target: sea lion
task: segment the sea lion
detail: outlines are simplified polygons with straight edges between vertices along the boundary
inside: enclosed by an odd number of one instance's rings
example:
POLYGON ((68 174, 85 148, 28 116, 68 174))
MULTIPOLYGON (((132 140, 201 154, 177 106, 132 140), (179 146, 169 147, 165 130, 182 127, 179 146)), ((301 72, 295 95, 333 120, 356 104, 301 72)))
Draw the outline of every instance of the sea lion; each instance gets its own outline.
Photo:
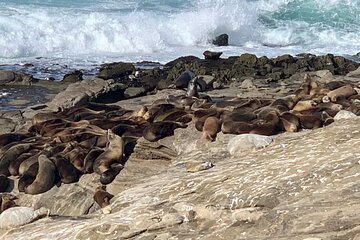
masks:
POLYGON ((116 163, 120 163, 123 157, 124 149, 124 143, 123 139, 119 136, 115 134, 109 129, 108 132, 108 144, 104 152, 99 155, 95 160, 93 164, 93 169, 95 173, 101 174, 106 171, 110 168, 112 164, 116 163))
POLYGON ((49 160, 47 156, 41 154, 38 158, 39 167, 38 172, 34 181, 29 185, 25 187, 25 193, 34 195, 37 194, 43 193, 49 190, 54 186, 55 180, 55 167, 54 163, 50 160, 49 160))
POLYGON ((301 100, 296 103, 296 105, 291 109, 294 111, 298 111, 298 112, 311 109, 317 106, 317 103, 313 100, 301 100))
POLYGON ((69 160, 70 163, 77 169, 81 172, 84 172, 84 160, 89 151, 89 149, 84 148, 76 144, 76 147, 69 152, 62 156, 69 160))
POLYGON ((111 183, 124 167, 122 164, 119 163, 111 165, 111 167, 100 175, 100 180, 101 184, 106 185, 111 183))
POLYGON ((193 79, 189 81, 187 88, 186 97, 194 97, 199 98, 197 82, 199 80, 196 77, 194 78, 193 79))
POLYGON ((37 113, 37 115, 36 113, 32 119, 32 125, 34 125, 50 120, 54 119, 58 119, 60 117, 55 113, 37 113))
POLYGON ((333 103, 339 100, 340 99, 346 98, 351 96, 357 94, 357 93, 354 89, 350 84, 348 84, 344 86, 333 90, 327 93, 327 95, 333 103))
POLYGON ((214 60, 218 60, 222 54, 224 52, 215 52, 206 50, 206 51, 203 52, 203 54, 205 58, 205 59, 214 60))
POLYGON ((5 152, 4 153, 0 159, 0 174, 2 174, 6 176, 9 176, 10 174, 9 169, 10 161, 17 158, 23 153, 28 151, 32 148, 33 144, 34 143, 20 143, 16 145, 15 145, 10 148, 5 152))
POLYGON ((1 198, 1 207, 0 211, 3 212, 7 209, 10 209, 8 208, 19 206, 12 200, 16 199, 16 197, 12 197, 8 195, 2 195, 1 198))
POLYGON ((296 114, 296 115, 299 119, 300 123, 302 127, 302 128, 307 129, 314 129, 319 128, 323 126, 323 121, 321 115, 321 113, 317 113, 319 114, 304 115, 306 114, 296 114))
POLYGON ((276 111, 272 111, 262 118, 254 121, 253 124, 253 129, 249 132, 253 134, 266 135, 268 136, 276 134, 279 130, 279 124, 280 120, 279 119, 278 112, 276 111))
POLYGON ((0 175, 0 192, 5 192, 7 189, 9 185, 9 180, 6 176, 2 175, 0 175))
POLYGON ((222 133, 227 134, 239 134, 250 133, 250 131, 254 128, 253 124, 245 122, 238 122, 229 120, 222 122, 221 129, 222 133))
POLYGON ((4 147, 6 145, 14 142, 18 142, 23 140, 27 138, 33 137, 35 135, 32 133, 5 133, 0 135, 0 147, 4 147))
POLYGON ((248 107, 244 107, 244 108, 236 110, 235 110, 232 112, 226 114, 222 114, 221 117, 223 121, 227 121, 244 122, 250 122, 255 119, 257 118, 257 114, 254 113, 253 109, 248 107))
POLYGON ((104 150, 100 148, 96 147, 94 148, 93 148, 89 151, 84 159, 84 173, 92 173, 93 171, 93 164, 95 160, 98 156, 104 152, 104 150))
POLYGON ((36 176, 38 173, 39 166, 38 162, 36 162, 30 166, 26 170, 21 176, 19 179, 18 184, 18 188, 19 192, 24 192, 26 187, 32 183, 33 183, 36 178, 36 176))
POLYGON ((35 155, 41 151, 37 149, 33 149, 29 151, 31 152, 27 152, 22 154, 16 158, 12 159, 10 162, 9 167, 9 171, 12 176, 16 176, 19 175, 19 168, 21 163, 27 159, 35 155))
POLYGON ((195 74, 191 71, 187 69, 188 70, 186 70, 180 74, 180 75, 174 82, 174 86, 181 89, 186 88, 191 80, 195 77, 195 74))
POLYGON ((221 130, 221 126, 222 122, 216 117, 207 117, 205 121, 202 129, 203 133, 202 138, 205 139, 212 141, 215 141, 217 133, 219 133, 221 130))
POLYGON ((186 128, 187 126, 186 124, 168 121, 165 121, 161 122, 157 122, 151 123, 144 129, 143 133, 143 137, 147 140, 151 142, 154 142, 165 137, 173 135, 176 128, 186 128))
POLYGON ((61 182, 65 184, 69 184, 71 183, 78 182, 79 178, 79 171, 73 166, 69 160, 65 158, 60 155, 57 155, 49 159, 55 164, 57 170, 60 177, 61 182))
POLYGON ((175 108, 176 107, 172 104, 159 104, 161 105, 156 105, 149 107, 147 112, 143 115, 143 118, 148 121, 151 122, 159 115, 169 111, 175 108))
POLYGON ((103 208, 109 205, 110 204, 110 200, 115 196, 111 194, 106 191, 106 187, 104 186, 99 186, 101 187, 97 187, 95 190, 93 198, 96 203, 102 208, 103 208))
POLYGON ((292 132, 296 132, 299 130, 300 126, 300 122, 298 117, 292 113, 288 112, 285 112, 280 115, 281 126, 285 131, 292 132))

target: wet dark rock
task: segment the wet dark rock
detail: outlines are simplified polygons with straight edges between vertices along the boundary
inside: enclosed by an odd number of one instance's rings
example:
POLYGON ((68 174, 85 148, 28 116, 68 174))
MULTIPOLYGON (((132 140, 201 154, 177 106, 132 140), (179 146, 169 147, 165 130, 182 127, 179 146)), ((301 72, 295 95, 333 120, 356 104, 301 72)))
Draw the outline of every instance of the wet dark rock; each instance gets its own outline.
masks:
POLYGON ((105 80, 112 79, 118 79, 125 78, 132 73, 135 69, 134 65, 131 63, 120 62, 116 62, 116 63, 105 64, 101 66, 99 74, 96 76, 105 80))
POLYGON ((4 70, 0 70, 0 85, 9 84, 20 84, 29 85, 34 82, 35 82, 35 80, 32 75, 27 74, 19 72, 4 70))
POLYGON ((222 34, 216 37, 215 38, 212 42, 212 44, 219 46, 228 46, 228 42, 229 36, 226 34, 222 34))
POLYGON ((219 59, 223 52, 217 52, 209 51, 205 51, 203 54, 205 58, 206 59, 215 60, 219 59))
POLYGON ((80 81, 84 80, 83 79, 83 73, 81 71, 77 70, 75 70, 75 71, 65 75, 66 76, 64 76, 62 81, 66 83, 72 83, 80 81))

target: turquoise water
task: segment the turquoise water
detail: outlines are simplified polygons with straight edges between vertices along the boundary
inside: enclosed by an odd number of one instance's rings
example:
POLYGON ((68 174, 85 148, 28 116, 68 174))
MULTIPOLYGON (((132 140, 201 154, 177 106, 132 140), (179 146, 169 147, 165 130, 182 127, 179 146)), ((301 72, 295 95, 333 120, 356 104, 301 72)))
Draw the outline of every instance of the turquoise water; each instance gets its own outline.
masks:
POLYGON ((61 68, 91 68, 100 63, 114 61, 137 61, 148 60, 165 62, 184 55, 193 55, 200 56, 205 49, 224 51, 224 56, 238 55, 244 52, 251 52, 259 55, 275 56, 285 53, 294 54, 304 52, 319 54, 331 53, 343 55, 352 55, 360 51, 360 1, 356 0, 220 0, 129 0, 125 1, 105 0, 8 0, 0 2, 0 64, 22 64, 30 62, 48 69, 61 68), (228 33, 230 37, 230 47, 214 47, 208 41, 220 33, 228 33))

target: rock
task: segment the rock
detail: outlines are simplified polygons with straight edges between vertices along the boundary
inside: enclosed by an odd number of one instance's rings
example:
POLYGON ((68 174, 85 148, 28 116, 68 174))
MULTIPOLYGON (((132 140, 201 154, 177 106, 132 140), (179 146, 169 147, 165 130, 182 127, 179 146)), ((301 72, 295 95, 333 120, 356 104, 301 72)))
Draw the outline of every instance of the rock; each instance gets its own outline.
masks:
POLYGON ((83 79, 83 73, 81 71, 77 70, 73 72, 68 74, 64 75, 62 82, 67 83, 74 83, 80 81, 84 80, 83 79))
POLYGON ((218 52, 206 51, 204 52, 203 53, 203 54, 205 58, 206 59, 215 60, 219 59, 223 52, 218 52))
POLYGON ((207 89, 213 89, 214 78, 215 80, 214 76, 206 75, 200 75, 196 77, 199 79, 197 80, 201 80, 205 82, 207 87, 207 89))
POLYGON ((8 133, 14 131, 16 126, 16 122, 15 124, 11 119, 1 117, 0 120, 0 124, 1 128, 0 130, 0 134, 8 133))
POLYGON ((246 79, 241 83, 240 88, 245 89, 246 89, 250 90, 255 89, 257 88, 255 84, 253 83, 253 79, 246 79))
POLYGON ((6 229, 10 228, 17 227, 24 225, 38 219, 49 215, 50 211, 44 208, 41 208, 37 210, 32 209, 34 208, 24 207, 14 207, 6 210, 0 214, 0 228, 2 229, 6 229))
POLYGON ((9 84, 18 84, 29 85, 34 82, 35 82, 35 80, 32 75, 19 72, 10 71, 6 70, 0 70, 0 85, 9 84))
POLYGON ((254 134, 244 134, 233 137, 231 140, 230 138, 227 148, 230 154, 230 155, 235 156, 244 151, 245 151, 258 148, 263 148, 271 144, 273 140, 274 139, 270 136, 266 136, 254 134))
POLYGON ((116 63, 105 64, 101 66, 99 74, 96 76, 105 80, 111 79, 115 79, 124 78, 131 74, 134 70, 135 72, 135 68, 132 63, 118 62, 114 62, 116 63))
POLYGON ((333 74, 328 70, 318 70, 320 71, 316 71, 315 74, 318 77, 327 79, 332 80, 333 78, 333 74))
POLYGON ((188 87, 188 83, 195 77, 195 75, 192 71, 187 69, 187 70, 181 73, 179 77, 178 76, 174 82, 175 87, 178 88, 186 88, 188 87))
POLYGON ((344 119, 346 119, 357 118, 358 116, 352 112, 344 110, 340 110, 334 117, 334 121, 338 121, 344 119))
POLYGON ((189 172, 197 172, 207 170, 213 167, 214 166, 211 162, 205 161, 207 162, 199 163, 188 163, 186 167, 186 171, 189 172))
POLYGON ((360 68, 359 66, 356 70, 350 72, 345 76, 349 77, 360 78, 360 68))
POLYGON ((132 98, 141 96, 147 93, 146 89, 143 87, 129 87, 125 89, 124 96, 126 98, 132 98))
POLYGON ((215 38, 212 42, 212 44, 219 46, 228 46, 228 42, 229 36, 226 34, 222 34, 216 37, 215 38))

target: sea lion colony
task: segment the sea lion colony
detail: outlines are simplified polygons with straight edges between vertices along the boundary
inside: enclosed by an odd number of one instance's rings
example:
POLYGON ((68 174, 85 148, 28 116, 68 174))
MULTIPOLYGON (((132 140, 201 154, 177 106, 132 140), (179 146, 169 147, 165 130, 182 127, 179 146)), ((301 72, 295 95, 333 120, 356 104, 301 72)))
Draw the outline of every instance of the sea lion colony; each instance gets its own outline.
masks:
MULTIPOLYGON (((194 123, 197 130, 203 132, 202 138, 214 141, 218 132, 222 131, 225 134, 237 134, 250 133, 266 135, 271 135, 286 131, 295 132, 301 129, 313 129, 331 124, 336 113, 342 109, 347 110, 359 115, 359 103, 360 95, 356 92, 357 86, 344 82, 336 81, 325 84, 321 84, 306 75, 302 86, 294 94, 283 98, 273 99, 245 99, 235 98, 227 100, 213 101, 207 95, 198 95, 197 80, 186 80, 189 86, 187 94, 179 97, 170 96, 166 99, 157 100, 148 106, 143 106, 134 112, 117 106, 93 103, 89 102, 83 105, 61 110, 51 113, 38 113, 32 120, 32 125, 27 132, 11 133, 0 135, 0 192, 4 192, 8 189, 9 176, 15 176, 19 177, 18 186, 19 191, 29 194, 39 194, 47 191, 55 185, 72 183, 77 182, 82 174, 98 173, 101 185, 110 184, 123 168, 126 161, 132 152, 138 138, 143 137, 149 141, 155 141, 173 134, 176 128, 185 128, 190 122, 194 123)), ((105 191, 99 188, 96 193, 105 191)), ((108 195, 106 201, 110 201, 108 195)))

